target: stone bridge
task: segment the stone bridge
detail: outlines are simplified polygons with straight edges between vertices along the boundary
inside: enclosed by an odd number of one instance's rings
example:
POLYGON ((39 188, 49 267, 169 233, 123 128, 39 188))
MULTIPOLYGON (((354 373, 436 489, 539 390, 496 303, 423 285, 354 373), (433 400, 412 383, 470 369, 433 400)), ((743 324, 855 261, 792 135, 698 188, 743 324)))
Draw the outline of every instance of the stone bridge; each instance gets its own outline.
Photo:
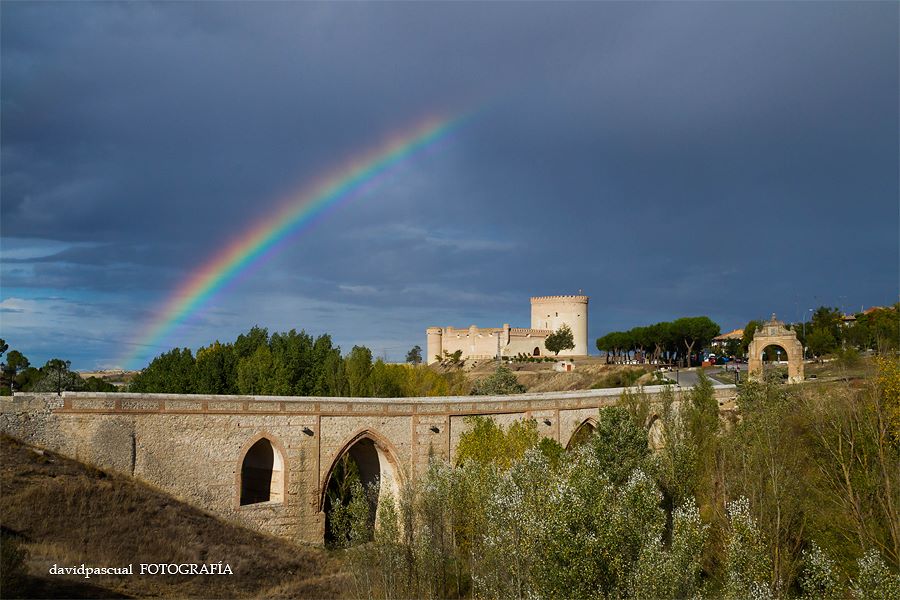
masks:
MULTIPOLYGON (((1 399, 0 430, 25 441, 103 468, 141 479, 193 505, 255 529, 317 545, 324 542, 328 482, 335 465, 348 452, 357 462, 363 482, 380 481, 381 491, 398 488, 424 470, 432 458, 454 462, 459 438, 469 427, 466 416, 485 415, 504 425, 523 418, 535 418, 540 434, 567 446, 579 428, 592 427, 599 408, 616 404, 623 389, 605 389, 489 397, 482 396, 382 399, 105 393, 21 394, 1 399)), ((715 391, 721 405, 734 398, 734 386, 718 386, 715 391)), ((662 387, 644 387, 644 392, 657 399, 662 387)))

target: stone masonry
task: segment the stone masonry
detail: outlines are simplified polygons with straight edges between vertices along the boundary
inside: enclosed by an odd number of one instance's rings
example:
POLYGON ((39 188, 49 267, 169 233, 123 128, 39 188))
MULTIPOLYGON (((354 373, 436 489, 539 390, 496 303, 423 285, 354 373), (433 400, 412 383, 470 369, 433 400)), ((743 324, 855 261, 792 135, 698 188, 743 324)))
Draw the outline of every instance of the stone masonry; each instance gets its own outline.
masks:
MULTIPOLYGON (((566 445, 581 425, 595 420, 599 408, 615 404, 622 390, 611 389, 485 397, 401 398, 397 399, 228 396, 67 392, 62 394, 17 394, 0 402, 0 430, 19 439, 121 474, 130 475, 158 487, 180 499, 229 520, 262 531, 313 544, 323 544, 325 492, 333 465, 350 448, 375 448, 372 464, 380 471, 382 490, 396 489, 425 470, 431 457, 453 462, 460 435, 468 429, 467 415, 488 415, 504 425, 521 418, 535 418, 540 434, 566 445), (260 440, 267 440, 278 459, 272 479, 272 500, 244 505, 240 504, 242 464, 249 449, 260 440)), ((734 396, 733 386, 720 386, 716 391, 721 403, 734 396)), ((644 390, 653 397, 662 389, 650 386, 644 390)))

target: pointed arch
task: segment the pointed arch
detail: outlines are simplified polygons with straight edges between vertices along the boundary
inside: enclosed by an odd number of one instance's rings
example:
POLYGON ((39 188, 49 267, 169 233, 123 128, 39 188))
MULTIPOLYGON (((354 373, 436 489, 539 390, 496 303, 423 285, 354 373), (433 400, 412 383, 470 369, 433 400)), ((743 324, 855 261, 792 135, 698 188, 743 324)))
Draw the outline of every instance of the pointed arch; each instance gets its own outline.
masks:
POLYGON ((263 503, 284 503, 288 482, 288 472, 285 447, 277 437, 266 431, 259 431, 242 446, 235 471, 235 505, 239 507, 263 503))
MULTIPOLYGON (((396 449, 392 443, 385 437, 372 428, 363 428, 350 436, 340 449, 331 459, 329 468, 319 485, 319 512, 325 511, 328 486, 339 460, 361 443, 368 446, 365 440, 369 440, 377 462, 379 482, 379 493, 389 491, 398 497, 399 488, 404 484, 404 475, 401 468, 396 449)), ((371 469, 372 465, 372 453, 366 452, 362 460, 367 463, 364 468, 371 469)), ((372 475, 369 471, 364 475, 372 475)))
POLYGON ((586 417, 573 431, 566 445, 566 450, 569 450, 585 442, 597 430, 598 423, 595 417, 586 417))

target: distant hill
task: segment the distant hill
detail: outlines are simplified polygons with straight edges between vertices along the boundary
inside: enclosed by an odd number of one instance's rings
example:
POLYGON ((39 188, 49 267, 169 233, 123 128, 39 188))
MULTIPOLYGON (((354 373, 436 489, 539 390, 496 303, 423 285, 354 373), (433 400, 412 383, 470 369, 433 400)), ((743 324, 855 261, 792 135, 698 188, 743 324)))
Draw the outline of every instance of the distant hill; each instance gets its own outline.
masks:
POLYGON ((74 598, 159 596, 184 598, 249 597, 335 598, 345 594, 347 580, 338 555, 261 534, 223 521, 129 477, 110 474, 56 454, 31 447, 5 435, 0 442, 0 483, 3 499, 0 510, 3 538, 3 585, 0 597, 59 597, 74 598), (234 575, 137 575, 139 563, 218 563, 229 563, 234 575), (134 565, 134 576, 51 576, 47 570, 55 563, 61 566, 85 565, 97 567, 134 565), (26 550, 26 574, 16 582, 11 557, 16 546, 26 550))

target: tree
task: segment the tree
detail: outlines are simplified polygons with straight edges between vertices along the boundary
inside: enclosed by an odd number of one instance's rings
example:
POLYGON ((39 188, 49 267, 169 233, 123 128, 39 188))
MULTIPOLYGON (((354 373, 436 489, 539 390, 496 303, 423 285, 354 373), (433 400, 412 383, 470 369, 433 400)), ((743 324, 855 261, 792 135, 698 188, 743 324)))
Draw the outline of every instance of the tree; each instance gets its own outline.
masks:
POLYGON ((345 453, 336 463, 329 480, 326 492, 327 502, 326 518, 328 522, 326 528, 326 540, 332 545, 339 547, 345 547, 352 544, 353 512, 350 508, 356 499, 356 511, 368 521, 368 502, 359 502, 364 499, 365 490, 362 485, 358 465, 349 452, 345 453), (364 510, 360 510, 360 503, 364 510))
POLYGON ((606 474, 615 485, 623 484, 635 470, 644 465, 649 452, 647 431, 634 423, 627 409, 622 407, 607 407, 600 410, 596 431, 590 439, 591 447, 600 471, 606 474))
POLYGON ((417 365, 422 362, 422 349, 419 345, 415 345, 406 355, 406 362, 411 363, 417 365))
POLYGON ((403 397, 408 378, 408 374, 411 370, 411 367, 406 365, 388 364, 379 359, 374 364, 371 373, 371 384, 374 397, 389 398, 403 397))
POLYGON ((725 570, 726 574, 724 596, 729 600, 736 600, 744 598, 762 598, 771 597, 769 585, 772 570, 769 557, 766 551, 764 539, 751 512, 747 498, 741 497, 727 504, 727 508, 729 527, 727 533, 725 570))
POLYGON ((809 474, 814 469, 803 452, 798 451, 796 408, 799 400, 797 387, 782 386, 776 378, 762 381, 745 383, 738 390, 737 405, 742 417, 728 437, 724 454, 728 468, 724 481, 728 482, 728 493, 733 497, 746 497, 761 535, 761 542, 768 547, 768 577, 771 591, 780 597, 785 586, 790 587, 798 572, 802 552, 807 499, 810 495, 809 474))
POLYGON ((8 379, 10 392, 13 392, 16 381, 16 377, 19 371, 28 368, 30 364, 28 359, 22 353, 17 350, 11 350, 6 357, 6 366, 3 373, 4 381, 8 379))
POLYGON ((606 359, 606 363, 609 364, 610 362, 610 354, 611 350, 610 337, 610 333, 596 339, 596 346, 598 350, 605 353, 606 359))
POLYGON ((685 347, 687 355, 687 366, 690 366, 691 355, 695 345, 699 345, 700 349, 709 344, 713 338, 719 334, 720 330, 720 326, 704 315, 699 317, 689 317, 678 319, 673 322, 673 328, 676 334, 681 340, 685 347))
POLYGON ((234 348, 235 352, 239 358, 245 358, 254 354, 259 346, 268 344, 268 329, 255 326, 248 333, 239 335, 234 344, 234 348))
POLYGON ((33 391, 48 392, 55 392, 60 395, 62 391, 79 390, 83 382, 78 374, 70 370, 71 361, 56 358, 49 360, 41 370, 42 377, 33 387, 33 391))
POLYGON ((237 365, 238 361, 231 344, 222 344, 217 341, 211 345, 198 350, 196 356, 194 389, 195 393, 210 394, 238 394, 237 380, 237 365))
POLYGON ((97 392, 112 392, 117 391, 118 388, 114 385, 102 379, 95 376, 91 376, 84 380, 81 389, 82 391, 97 392))
POLYGON ((506 429, 496 424, 494 420, 488 417, 475 416, 464 419, 472 427, 460 436, 457 452, 457 464, 472 462, 482 465, 494 465, 501 469, 509 469, 514 463, 522 458, 527 450, 539 444, 540 438, 537 429, 537 423, 532 419, 515 421, 506 429))
POLYGON ((825 480, 817 488, 829 490, 828 501, 841 508, 840 512, 847 517, 834 524, 841 536, 853 543, 855 552, 864 552, 870 548, 878 549, 896 569, 900 564, 900 429, 900 366, 895 359, 879 357, 876 361, 877 373, 860 391, 849 387, 837 388, 825 396, 809 396, 805 403, 812 416, 811 426, 813 458, 825 480))
POLYGON ((136 375, 129 386, 129 391, 145 393, 194 393, 195 371, 195 360, 190 349, 186 348, 175 348, 156 357, 143 371, 136 375))
POLYGON ((488 377, 477 382, 473 387, 471 395, 501 395, 522 393, 526 391, 525 386, 519 383, 515 375, 506 367, 501 365, 496 369, 495 373, 488 377))
POLYGON ((819 357, 830 352, 836 348, 837 342, 831 331, 823 328, 816 328, 808 334, 808 346, 810 351, 814 356, 819 357))
POLYGON ((832 308, 821 306, 814 311, 809 325, 807 329, 828 331, 835 340, 839 342, 841 338, 842 322, 842 312, 837 308, 832 308))
POLYGON ((371 375, 373 366, 371 349, 361 346, 354 346, 345 360, 346 366, 346 373, 349 385, 349 392, 351 396, 358 397, 370 397, 373 391, 372 388, 371 375))
POLYGON ((453 352, 452 354, 445 350, 443 352, 443 357, 436 355, 437 359, 441 362, 442 365, 447 365, 458 368, 462 366, 465 361, 462 358, 462 350, 460 349, 453 352))
POLYGON ((654 347, 653 354, 653 362, 659 361, 662 354, 667 351, 672 345, 673 335, 672 328, 672 324, 668 322, 660 322, 649 327, 648 335, 651 343, 654 347))
POLYGON ((726 356, 733 357, 743 357, 741 340, 735 339, 728 339, 725 344, 724 351, 726 356))
POLYGON ((882 353, 900 348, 900 302, 889 308, 879 308, 871 311, 867 314, 858 315, 857 323, 866 326, 869 334, 869 340, 868 345, 882 353))
POLYGON ((567 324, 563 324, 554 332, 547 336, 545 340, 545 346, 548 350, 553 352, 557 357, 560 351, 573 349, 575 348, 573 333, 567 324))
POLYGON ((273 371, 273 360, 272 353, 267 345, 260 345, 253 354, 240 360, 237 369, 237 382, 238 390, 241 394, 260 395, 272 395, 274 381, 271 375, 273 371))

